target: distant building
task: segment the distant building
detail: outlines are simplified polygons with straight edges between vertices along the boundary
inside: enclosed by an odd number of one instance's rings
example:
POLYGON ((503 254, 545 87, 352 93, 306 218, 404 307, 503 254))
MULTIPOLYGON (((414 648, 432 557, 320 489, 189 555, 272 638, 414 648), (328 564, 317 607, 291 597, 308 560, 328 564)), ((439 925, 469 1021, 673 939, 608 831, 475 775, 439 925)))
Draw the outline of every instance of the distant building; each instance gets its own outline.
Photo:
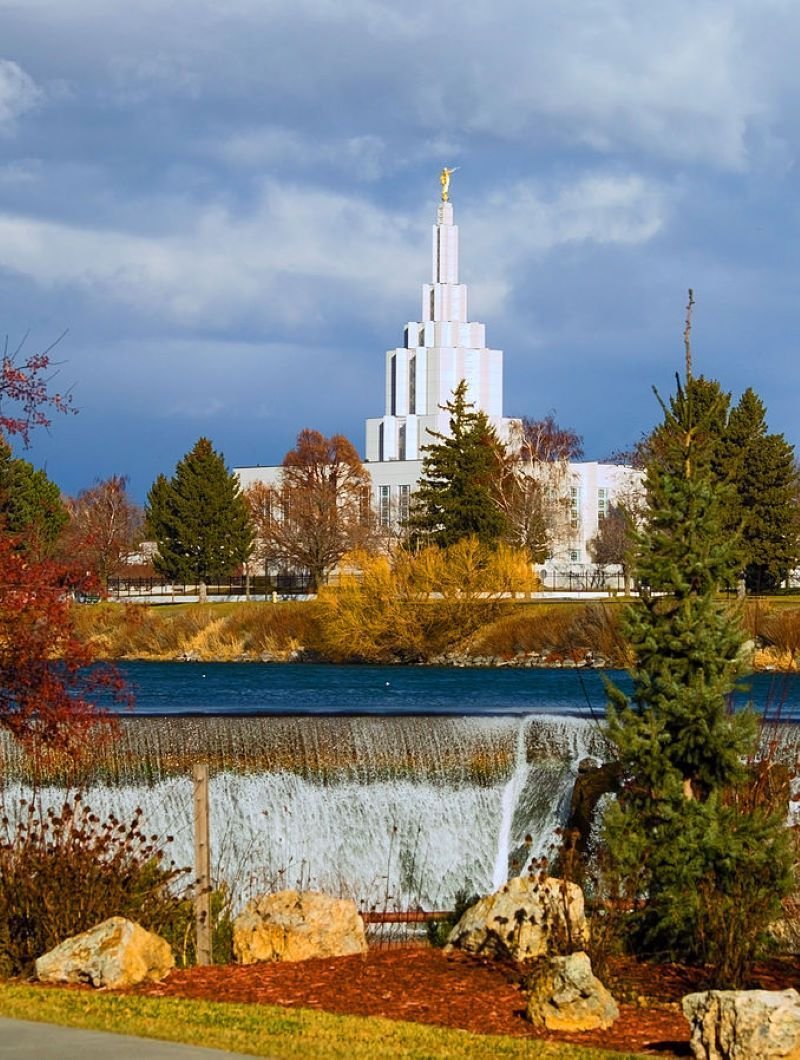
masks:
MULTIPOLYGON (((448 433, 448 414, 441 409, 462 379, 467 383, 469 400, 486 414, 502 440, 509 441, 520 422, 503 416, 503 352, 486 346, 485 325, 469 319, 467 286, 459 282, 459 233, 453 219, 453 204, 444 200, 438 205, 432 243, 432 279, 422 287, 421 320, 407 323, 404 332, 404 345, 386 352, 385 410, 382 416, 367 419, 365 461, 372 480, 374 510, 380 522, 387 526, 405 519, 422 471, 421 449, 429 440, 429 432, 448 433)), ((587 546, 614 500, 640 487, 641 473, 631 468, 595 462, 570 463, 565 482, 566 531, 560 535, 552 556, 544 566, 549 573, 584 570, 592 565, 587 546)), ((236 467, 243 489, 260 480, 273 485, 280 483, 281 467, 236 467)))

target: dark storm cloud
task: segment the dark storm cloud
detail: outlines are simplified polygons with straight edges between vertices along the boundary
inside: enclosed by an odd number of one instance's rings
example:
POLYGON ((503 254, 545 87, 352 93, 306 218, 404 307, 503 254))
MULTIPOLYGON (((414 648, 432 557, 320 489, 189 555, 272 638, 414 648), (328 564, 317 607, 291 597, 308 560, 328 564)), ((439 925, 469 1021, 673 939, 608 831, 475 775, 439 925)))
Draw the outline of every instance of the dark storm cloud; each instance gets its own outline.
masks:
POLYGON ((695 340, 699 365, 736 392, 752 384, 767 401, 772 426, 795 440, 792 393, 798 382, 796 288, 797 47, 800 13, 786 0, 673 2, 659 9, 625 0, 520 5, 504 0, 399 5, 368 0, 201 0, 110 5, 104 0, 0 0, 0 299, 4 331, 42 345, 69 326, 60 354, 82 413, 37 440, 33 453, 70 492, 110 472, 129 472, 138 495, 205 432, 234 464, 278 461, 301 426, 343 431, 361 445, 364 418, 383 412, 383 351, 401 341, 403 324, 419 314, 419 285, 429 278, 429 241, 442 163, 461 165, 453 189, 473 317, 486 322, 489 342, 506 350, 507 413, 539 415, 551 408, 585 435, 588 456, 600 456, 633 440, 656 416, 649 385, 667 388, 683 354, 680 337, 687 286, 696 290, 695 340))

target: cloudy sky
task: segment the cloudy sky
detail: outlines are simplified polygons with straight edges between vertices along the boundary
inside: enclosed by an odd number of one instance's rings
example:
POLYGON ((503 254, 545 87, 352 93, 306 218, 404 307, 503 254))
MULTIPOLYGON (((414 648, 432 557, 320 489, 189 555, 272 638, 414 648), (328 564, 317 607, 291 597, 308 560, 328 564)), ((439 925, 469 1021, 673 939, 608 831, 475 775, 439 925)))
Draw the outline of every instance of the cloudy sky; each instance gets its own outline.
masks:
POLYGON ((488 343, 505 351, 505 414, 556 417, 583 433, 587 458, 601 458, 635 440, 657 417, 651 385, 667 390, 683 359, 682 332, 687 287, 695 288, 695 365, 735 394, 752 385, 767 403, 770 425, 798 444, 800 289, 798 185, 800 10, 795 0, 676 0, 659 5, 623 0, 421 2, 366 0, 0 0, 0 332, 34 352, 68 329, 57 350, 60 387, 71 386, 80 412, 36 436, 29 456, 70 493, 113 473, 127 473, 138 498, 205 433, 232 465, 278 463, 302 426, 344 432, 362 449, 365 417, 383 413, 384 351, 402 342, 403 325, 419 316, 420 285, 429 279, 430 236, 443 164, 461 167, 450 189, 461 231, 462 279, 469 283, 471 316, 486 323, 488 343))

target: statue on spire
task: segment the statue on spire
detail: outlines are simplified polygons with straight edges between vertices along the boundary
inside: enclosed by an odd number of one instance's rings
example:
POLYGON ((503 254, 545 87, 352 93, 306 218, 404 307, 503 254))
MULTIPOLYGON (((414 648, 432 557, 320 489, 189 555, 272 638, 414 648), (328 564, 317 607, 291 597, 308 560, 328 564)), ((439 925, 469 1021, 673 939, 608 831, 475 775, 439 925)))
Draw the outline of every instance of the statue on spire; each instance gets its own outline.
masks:
POLYGON ((442 170, 440 176, 440 181, 442 189, 441 196, 442 202, 449 202, 449 194, 450 178, 453 173, 457 171, 460 167, 449 168, 445 166, 442 170))

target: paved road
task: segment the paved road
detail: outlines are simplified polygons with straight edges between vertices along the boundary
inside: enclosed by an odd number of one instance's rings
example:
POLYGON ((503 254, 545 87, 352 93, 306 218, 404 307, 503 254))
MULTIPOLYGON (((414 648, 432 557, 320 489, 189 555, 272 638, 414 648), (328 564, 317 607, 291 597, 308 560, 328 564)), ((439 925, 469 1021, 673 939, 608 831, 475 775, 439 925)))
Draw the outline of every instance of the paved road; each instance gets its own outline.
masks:
POLYGON ((245 1055, 206 1048, 94 1031, 63 1027, 53 1024, 0 1018, 0 1060, 97 1060, 224 1060, 245 1055))

